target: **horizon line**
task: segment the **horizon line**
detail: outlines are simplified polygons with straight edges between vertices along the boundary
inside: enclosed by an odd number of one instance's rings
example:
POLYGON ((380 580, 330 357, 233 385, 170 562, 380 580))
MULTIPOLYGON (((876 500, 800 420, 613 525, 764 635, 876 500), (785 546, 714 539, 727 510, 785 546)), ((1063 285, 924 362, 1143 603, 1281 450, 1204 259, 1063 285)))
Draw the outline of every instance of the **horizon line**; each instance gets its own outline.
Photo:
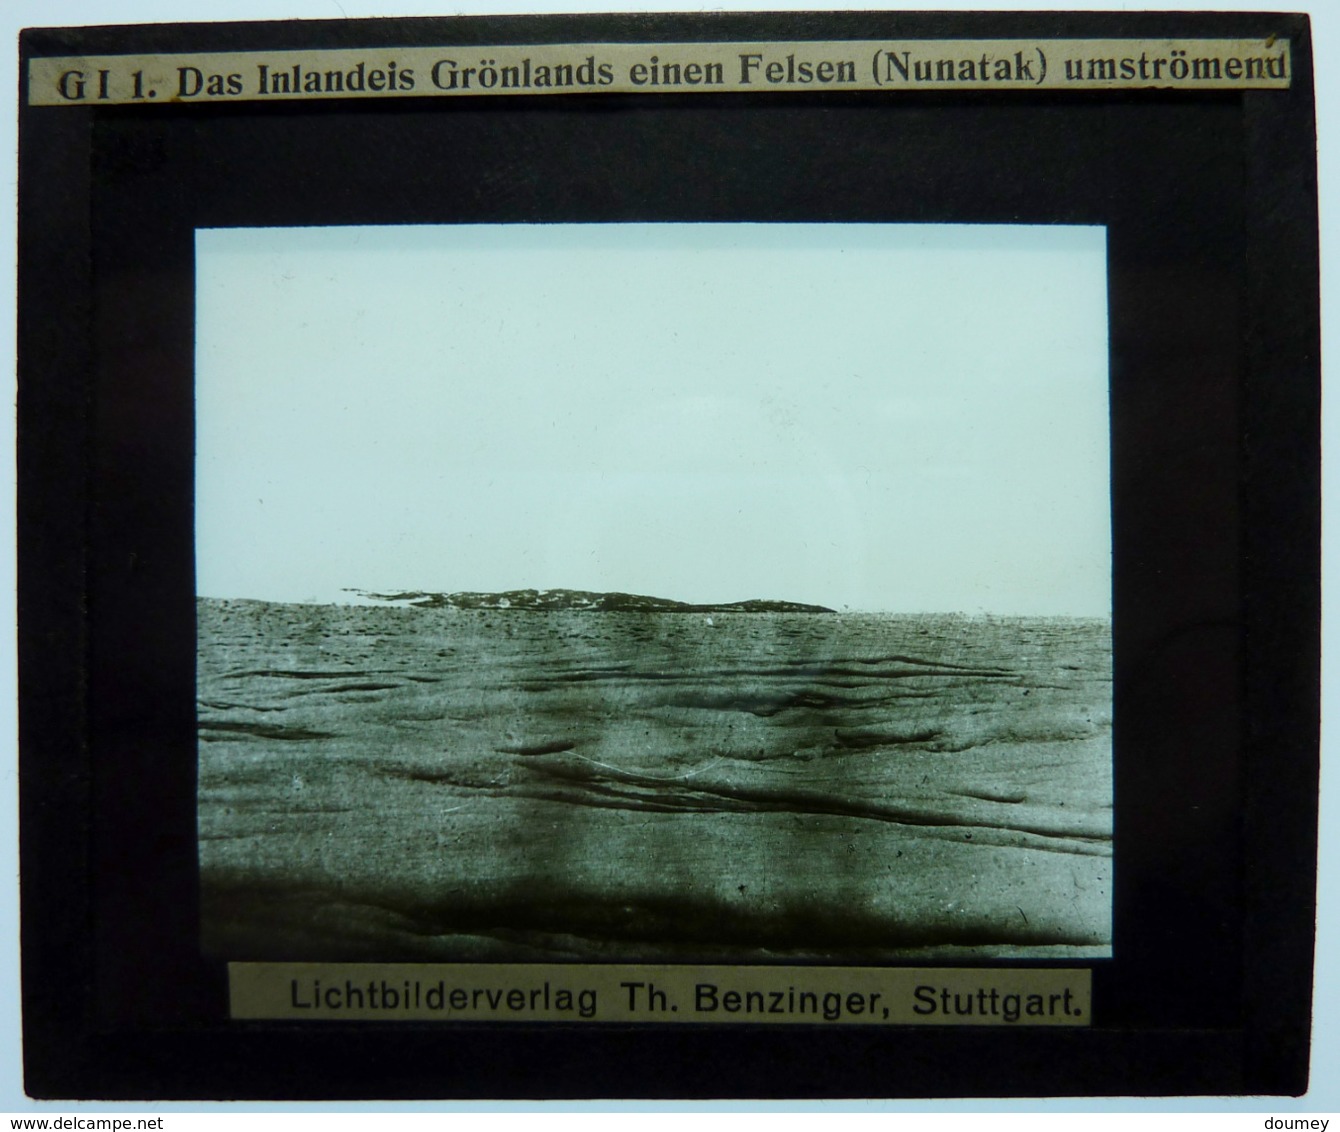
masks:
MULTIPOLYGON (((769 602, 811 607, 814 612, 805 615, 880 614, 911 616, 1006 617, 1049 619, 1112 620, 1112 610, 1083 612, 1071 611, 1042 612, 986 608, 930 608, 881 607, 796 601, 792 599, 755 597, 725 601, 689 601, 621 590, 583 590, 566 587, 527 587, 509 590, 398 590, 388 595, 344 586, 341 598, 307 597, 294 599, 235 594, 225 595, 196 593, 195 600, 253 602, 260 604, 393 609, 434 608, 415 604, 413 598, 467 594, 488 597, 530 592, 540 594, 559 592, 596 596, 620 595, 665 603, 669 605, 726 607, 754 602, 769 602)), ((525 608, 484 607, 481 612, 560 612, 525 608)), ((571 609, 565 612, 603 613, 619 611, 571 609)))

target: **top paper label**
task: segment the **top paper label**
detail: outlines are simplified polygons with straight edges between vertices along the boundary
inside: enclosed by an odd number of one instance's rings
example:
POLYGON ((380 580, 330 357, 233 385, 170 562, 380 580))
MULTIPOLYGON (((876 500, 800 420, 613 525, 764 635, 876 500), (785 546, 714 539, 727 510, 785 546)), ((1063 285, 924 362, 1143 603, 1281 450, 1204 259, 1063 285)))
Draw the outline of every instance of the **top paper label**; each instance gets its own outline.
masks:
POLYGON ((30 105, 166 104, 349 98, 461 97, 526 94, 850 91, 1199 90, 1284 89, 1291 84, 1290 42, 1273 38, 1262 40, 974 40, 818 41, 464 46, 40 58, 30 60, 28 98, 30 105))

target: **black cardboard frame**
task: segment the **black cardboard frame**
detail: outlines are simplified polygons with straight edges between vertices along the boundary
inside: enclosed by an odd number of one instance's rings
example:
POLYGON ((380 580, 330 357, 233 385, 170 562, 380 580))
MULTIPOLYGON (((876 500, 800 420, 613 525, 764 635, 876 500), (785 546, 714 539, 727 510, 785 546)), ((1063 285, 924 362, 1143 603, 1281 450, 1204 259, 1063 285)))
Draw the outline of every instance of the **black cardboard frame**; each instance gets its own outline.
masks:
POLYGON ((22 68, 32 56, 466 43, 889 38, 1289 36, 1296 80, 1288 91, 945 94, 606 95, 166 107, 22 108, 20 161, 19 476, 22 937, 26 1084, 34 1097, 351 1099, 355 1098, 834 1097, 1302 1093, 1307 1083, 1316 848, 1320 496, 1317 230, 1310 41, 1305 17, 1272 15, 831 13, 733 16, 661 15, 195 25, 25 31, 22 68), (193 233, 196 226, 625 220, 1097 223, 1108 226, 1113 455, 1116 849, 1114 959, 1092 963, 1095 1025, 1083 1030, 487 1026, 237 1023, 227 1021, 225 972, 196 948, 193 500, 193 233))

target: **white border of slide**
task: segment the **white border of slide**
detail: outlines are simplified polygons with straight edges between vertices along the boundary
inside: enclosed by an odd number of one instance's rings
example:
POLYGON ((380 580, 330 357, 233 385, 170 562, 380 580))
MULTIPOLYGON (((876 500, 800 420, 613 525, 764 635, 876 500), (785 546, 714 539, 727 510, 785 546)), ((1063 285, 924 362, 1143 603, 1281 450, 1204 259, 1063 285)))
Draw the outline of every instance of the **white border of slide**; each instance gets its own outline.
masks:
MULTIPOLYGON (((0 764, 0 812, 7 816, 0 839, 0 1112, 34 1117, 163 1116, 161 1128, 182 1132, 267 1113, 286 1115, 262 1116, 258 1132, 272 1123, 313 1128, 366 1127, 369 1113, 393 1111, 422 1124, 409 1113, 451 1113, 452 1123, 497 1125, 493 1113, 544 1114, 547 1120, 585 1130, 597 1124, 659 1122, 655 1113, 714 1113, 713 1121, 740 1120, 774 1131, 800 1121, 844 1113, 878 1114, 884 1129, 895 1114, 900 1129, 960 1127, 993 1113, 992 1126, 1031 1132, 1073 1126, 1074 1120, 1058 1114, 1085 1113, 1081 1127, 1130 1127, 1132 1113, 1217 1114, 1159 1120, 1157 1124, 1226 1129, 1316 1128, 1325 1132, 1322 1114, 1340 1112, 1340 887, 1340 698, 1340 679, 1332 656, 1340 645, 1340 617, 1330 604, 1324 622, 1322 811, 1312 1088, 1304 1098, 1151 1098, 898 1102, 639 1104, 339 1104, 335 1105, 34 1103, 22 1093, 18 948, 17 792, 13 602, 9 602, 0 639, 0 735, 6 756, 0 764)), ((1127 10, 1127 4, 1042 0, 942 0, 900 4, 867 0, 756 0, 752 3, 647 3, 643 0, 575 0, 569 5, 475 0, 59 0, 9 0, 0 10, 6 50, 0 53, 0 90, 17 91, 17 32, 21 27, 188 21, 308 19, 572 12, 897 9, 990 10, 1127 10)), ((1340 70, 1340 6, 1273 4, 1225 0, 1178 0, 1171 8, 1209 11, 1310 10, 1313 26, 1318 111, 1323 272, 1323 357, 1329 357, 1340 333, 1339 289, 1325 287, 1329 269, 1340 270, 1340 208, 1326 205, 1340 200, 1340 70)), ((13 381, 16 107, 0 117, 0 148, 11 157, 0 183, 0 248, 6 260, 0 286, 10 316, 0 319, 0 354, 13 381)), ((1326 498, 1340 501, 1340 416, 1329 398, 1324 416, 1326 498)), ((1340 582, 1340 524, 1326 523, 1323 584, 1340 582)), ((0 528, 13 538, 13 482, 0 492, 0 528)), ((14 592, 13 547, 0 557, 0 587, 14 592)), ((0 447, 13 448, 13 415, 0 416, 0 447)), ((13 475, 13 457, 2 461, 6 478, 13 475)))

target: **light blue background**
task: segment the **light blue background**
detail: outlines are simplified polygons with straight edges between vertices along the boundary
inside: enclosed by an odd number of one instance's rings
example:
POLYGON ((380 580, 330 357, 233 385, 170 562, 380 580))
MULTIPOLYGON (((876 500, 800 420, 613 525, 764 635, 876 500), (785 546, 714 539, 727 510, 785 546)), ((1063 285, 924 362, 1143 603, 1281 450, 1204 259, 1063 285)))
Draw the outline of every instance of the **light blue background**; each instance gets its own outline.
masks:
POLYGON ((198 594, 290 601, 347 601, 346 591, 565 589, 632 592, 702 603, 772 598, 869 611, 1107 616, 1111 608, 1105 231, 1100 228, 918 225, 611 224, 210 230, 197 233, 196 536, 198 594))
MULTIPOLYGON (((1333 768, 1323 771, 1322 827, 1312 1092, 1300 1100, 1249 1098, 1039 1100, 924 1103, 909 1102, 815 1105, 811 1109, 974 1112, 1037 1111, 1336 1112, 1340 1105, 1340 981, 1340 795, 1333 768)), ((420 0, 391 3, 379 0, 13 0, 0 13, 10 44, 22 26, 219 19, 340 18, 365 16, 467 14, 528 10, 525 5, 458 2, 447 8, 420 0)), ((0 874, 8 879, 2 900, 4 931, 0 933, 0 1109, 93 1110, 273 1111, 274 1105, 34 1105, 23 1096, 20 1071, 17 923, 17 840, 13 825, 0 845, 0 874)), ((1338 270, 1336 210, 1327 206, 1338 180, 1336 135, 1340 125, 1340 87, 1333 68, 1324 65, 1317 77, 1324 269, 1338 270)), ((1340 13, 1313 5, 1314 52, 1322 61, 1340 60, 1340 13)), ((1328 404, 1324 424, 1328 460, 1326 478, 1328 519, 1340 494, 1340 458, 1335 457, 1340 431, 1335 412, 1328 404)), ((1333 663, 1326 663, 1323 763, 1334 761, 1340 737, 1336 722, 1337 688, 1333 663)), ((941 0, 937 7, 954 10, 1109 8, 1111 4, 1036 2, 1023 5, 980 0, 941 0)), ((715 10, 742 5, 647 4, 629 0, 585 4, 582 10, 715 10)), ((0 240, 7 249, 14 245, 13 175, 0 182, 0 240)), ((1334 356, 1340 289, 1331 288, 1323 298, 1326 329, 1323 356, 1334 356)), ((1261 4, 1229 0, 1178 0, 1182 10, 1260 10, 1261 4)), ((1325 581, 1335 582, 1340 522, 1327 523, 1325 581)), ((14 52, 0 53, 0 89, 18 89, 14 52)), ((0 782, 8 814, 16 811, 16 779, 11 758, 0 782)), ((1328 609, 1323 628, 1328 657, 1340 645, 1338 616, 1328 609)), ((806 10, 850 7, 821 0, 748 6, 806 10)), ((0 132, 11 154, 15 148, 14 115, 0 115, 0 132)), ((713 1106, 716 1110, 797 1110, 801 1104, 713 1106)), ((13 353, 13 320, 0 320, 0 349, 13 353)), ((12 645, 0 658, 9 686, 15 685, 12 645)), ((384 1105, 295 1106, 339 1111, 380 1110, 384 1105)), ((0 507, 10 508, 2 527, 12 531, 12 493, 0 493, 0 507)), ((675 1105, 575 1106, 646 1111, 675 1105)), ((15 742, 12 703, 5 733, 12 752, 15 742)), ((0 567, 12 582, 12 558, 0 556, 0 567)), ((11 294, 13 273, 9 271, 0 286, 11 294)), ((867 8, 898 8, 895 4, 869 2, 867 8)), ((0 421, 12 443, 12 421, 0 421)), ((459 1107, 474 1110, 502 1107, 473 1105, 459 1107)), ((436 1105, 412 1105, 418 1110, 443 1108, 436 1105)), ((1288 5, 1288 10, 1308 10, 1306 5, 1288 5)))

